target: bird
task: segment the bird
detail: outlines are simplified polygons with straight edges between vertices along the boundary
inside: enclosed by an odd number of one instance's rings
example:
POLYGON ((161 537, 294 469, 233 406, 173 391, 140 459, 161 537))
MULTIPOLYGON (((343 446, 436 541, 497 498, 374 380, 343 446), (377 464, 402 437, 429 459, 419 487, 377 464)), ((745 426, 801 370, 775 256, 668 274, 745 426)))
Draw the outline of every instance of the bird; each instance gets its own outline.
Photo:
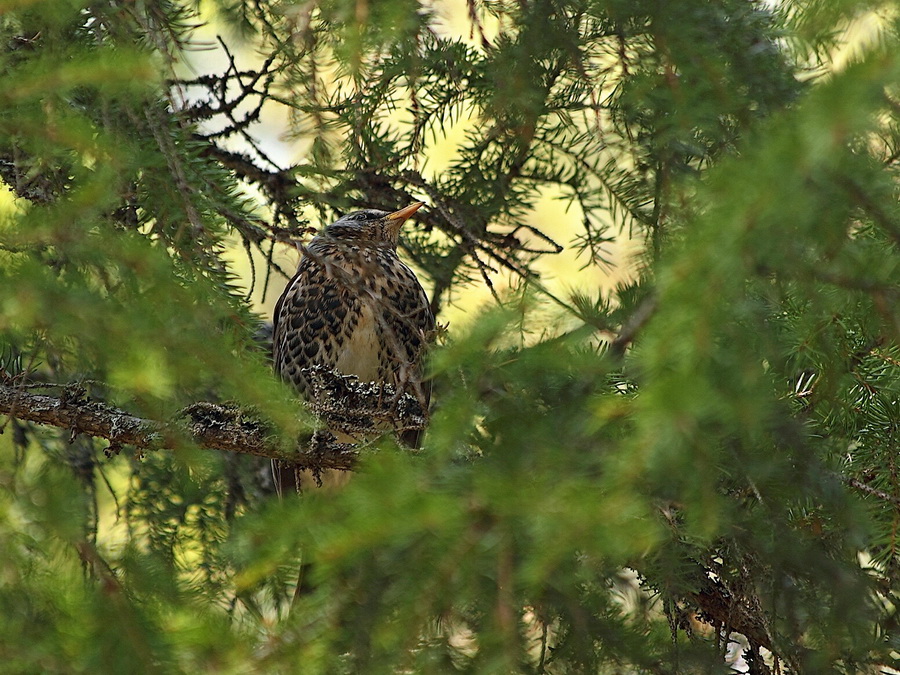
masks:
MULTIPOLYGON (((287 284, 274 309, 273 358, 276 374, 308 400, 315 395, 314 371, 323 367, 343 376, 352 376, 363 382, 390 385, 397 394, 411 393, 426 411, 431 394, 423 380, 423 360, 425 349, 435 329, 435 318, 425 291, 413 270, 398 257, 397 248, 401 228, 425 203, 417 202, 393 212, 370 209, 345 214, 300 248, 302 255, 296 272, 287 284)), ((421 429, 407 429, 400 437, 407 445, 417 446, 421 429)))

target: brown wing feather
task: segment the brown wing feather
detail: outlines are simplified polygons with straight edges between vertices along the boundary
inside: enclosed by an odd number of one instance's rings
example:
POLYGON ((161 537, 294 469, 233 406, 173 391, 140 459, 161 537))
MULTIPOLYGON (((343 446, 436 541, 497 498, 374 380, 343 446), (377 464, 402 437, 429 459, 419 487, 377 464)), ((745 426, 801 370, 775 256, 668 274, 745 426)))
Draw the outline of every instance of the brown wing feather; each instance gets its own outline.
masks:
POLYGON ((305 396, 310 396, 309 383, 301 369, 320 364, 337 369, 348 375, 356 375, 362 380, 394 384, 417 396, 426 407, 430 398, 430 386, 423 386, 421 363, 426 343, 436 325, 426 295, 414 273, 390 249, 360 250, 318 245, 314 258, 305 255, 295 275, 276 304, 274 321, 273 352, 276 372, 305 396))

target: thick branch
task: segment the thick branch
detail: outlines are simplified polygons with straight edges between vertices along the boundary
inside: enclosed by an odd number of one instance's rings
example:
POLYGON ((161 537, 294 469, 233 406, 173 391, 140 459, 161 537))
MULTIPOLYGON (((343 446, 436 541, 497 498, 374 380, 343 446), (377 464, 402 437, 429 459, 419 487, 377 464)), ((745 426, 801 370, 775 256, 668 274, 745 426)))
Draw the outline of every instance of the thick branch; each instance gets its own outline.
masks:
POLYGON ((747 637, 750 641, 771 651, 777 653, 763 621, 752 610, 739 600, 732 598, 725 588, 717 582, 710 581, 698 592, 690 594, 689 598, 701 611, 705 615, 714 622, 727 626, 731 631, 739 633, 747 637))
POLYGON ((800 672, 799 666, 809 650, 798 644, 790 645, 778 644, 768 629, 766 620, 763 614, 744 599, 734 597, 721 582, 708 580, 699 591, 688 595, 688 599, 696 606, 709 621, 725 626, 729 631, 742 634, 754 645, 764 648, 783 659, 792 666, 793 671, 800 672))
POLYGON ((0 383, 0 413, 21 420, 70 430, 73 436, 80 433, 109 440, 111 449, 117 450, 123 445, 129 445, 141 450, 154 450, 174 447, 187 438, 201 447, 264 457, 288 459, 303 468, 318 469, 351 469, 357 453, 337 444, 322 448, 320 443, 315 451, 293 453, 278 444, 261 422, 251 419, 234 407, 207 403, 194 404, 183 410, 179 421, 167 422, 144 419, 104 404, 68 394, 58 397, 37 394, 0 383))

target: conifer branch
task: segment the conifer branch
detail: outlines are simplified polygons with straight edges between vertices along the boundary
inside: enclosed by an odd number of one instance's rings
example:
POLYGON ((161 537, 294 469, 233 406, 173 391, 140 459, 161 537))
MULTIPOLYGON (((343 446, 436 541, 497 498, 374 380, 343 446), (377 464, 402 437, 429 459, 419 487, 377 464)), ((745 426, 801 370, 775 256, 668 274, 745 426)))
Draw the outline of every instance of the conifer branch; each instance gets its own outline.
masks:
POLYGON ((610 346, 610 350, 613 356, 617 359, 621 359, 624 355, 627 349, 632 343, 641 329, 652 317, 656 310, 657 306, 657 299, 655 295, 651 295, 640 304, 632 315, 623 325, 618 334, 611 342, 610 346))
POLYGON ((841 477, 846 484, 858 491, 864 494, 870 495, 891 504, 896 508, 900 508, 900 499, 882 490, 877 489, 858 479, 851 476, 841 477))
POLYGON ((690 599, 708 619, 715 623, 725 626, 731 631, 745 636, 751 643, 765 648, 774 654, 785 656, 773 643, 773 639, 766 627, 764 619, 747 604, 732 596, 722 584, 709 580, 699 591, 690 595, 690 599))
POLYGON ((0 413, 19 420, 70 430, 72 440, 79 433, 108 440, 110 444, 107 454, 118 453, 125 444, 142 451, 174 448, 187 441, 204 448, 271 458, 288 459, 302 468, 319 470, 330 469, 350 470, 357 454, 342 443, 317 443, 310 451, 292 453, 279 444, 263 423, 248 416, 233 406, 209 403, 196 403, 182 410, 179 419, 167 422, 142 418, 100 402, 89 400, 78 385, 67 386, 60 397, 37 394, 18 387, 0 384, 0 413))

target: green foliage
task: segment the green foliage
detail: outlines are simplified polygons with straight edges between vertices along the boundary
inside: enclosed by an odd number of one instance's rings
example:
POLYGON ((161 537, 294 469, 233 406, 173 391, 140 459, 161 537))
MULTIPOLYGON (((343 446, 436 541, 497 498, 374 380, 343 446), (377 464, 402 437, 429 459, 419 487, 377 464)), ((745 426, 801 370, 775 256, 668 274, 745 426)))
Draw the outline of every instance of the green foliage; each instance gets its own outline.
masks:
POLYGON ((193 401, 233 401, 271 421, 274 435, 289 443, 308 424, 297 403, 268 372, 257 316, 228 250, 243 245, 261 282, 279 274, 274 243, 302 237, 309 213, 323 222, 353 206, 395 208, 415 198, 430 204, 402 243, 440 308, 461 288, 508 272, 518 283, 431 353, 435 405, 424 447, 414 453, 386 438, 364 451, 349 483, 276 499, 264 466, 253 458, 190 447, 106 458, 103 442, 0 417, 0 656, 9 672, 704 673, 855 673, 897 668, 900 577, 900 317, 900 209, 897 204, 899 53, 891 3, 700 1, 543 0, 460 3, 471 35, 455 36, 443 21, 446 5, 406 1, 216 4, 231 65, 225 73, 183 79, 200 17, 195 2, 0 2, 0 180, 12 195, 0 216, 0 385, 47 389, 67 401, 90 396, 151 419, 167 419, 193 401), (547 190, 555 190, 582 214, 581 226, 566 236, 590 268, 609 269, 605 244, 623 232, 645 243, 638 278, 609 296, 597 290, 563 299, 548 294, 534 263, 560 246, 528 218, 547 190), (281 169, 252 138, 263 110, 288 109, 296 138, 309 149, 301 164, 281 169), (840 70, 829 70, 826 57, 849 20, 871 10, 883 18, 882 38, 840 70), (447 169, 432 172, 433 148, 460 123, 466 132, 447 169), (260 52, 257 70, 245 70, 241 48, 260 52))

